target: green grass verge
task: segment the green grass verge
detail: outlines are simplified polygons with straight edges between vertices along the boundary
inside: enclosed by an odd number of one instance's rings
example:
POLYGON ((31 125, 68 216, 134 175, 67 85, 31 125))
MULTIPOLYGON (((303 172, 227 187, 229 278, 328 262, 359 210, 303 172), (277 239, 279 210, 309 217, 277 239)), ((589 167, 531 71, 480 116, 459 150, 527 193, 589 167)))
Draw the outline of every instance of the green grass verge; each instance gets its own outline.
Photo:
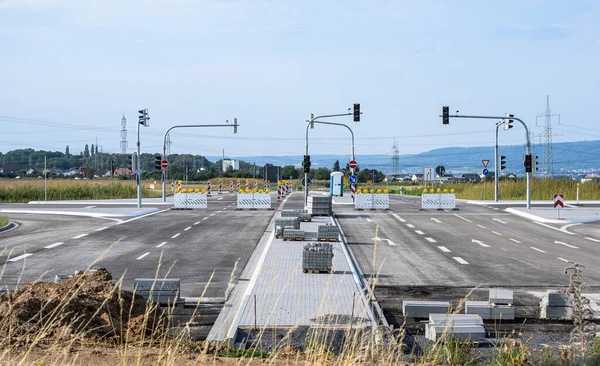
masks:
MULTIPOLYGON (((114 186, 109 185, 69 186, 48 187, 47 196, 47 200, 76 200, 133 198, 137 197, 137 191, 135 185, 115 183, 114 186)), ((24 202, 44 200, 44 191, 43 187, 37 187, 30 185, 25 185, 18 187, 0 187, 0 202, 24 202)), ((151 197, 156 196, 156 193, 142 187, 142 197, 151 197)))

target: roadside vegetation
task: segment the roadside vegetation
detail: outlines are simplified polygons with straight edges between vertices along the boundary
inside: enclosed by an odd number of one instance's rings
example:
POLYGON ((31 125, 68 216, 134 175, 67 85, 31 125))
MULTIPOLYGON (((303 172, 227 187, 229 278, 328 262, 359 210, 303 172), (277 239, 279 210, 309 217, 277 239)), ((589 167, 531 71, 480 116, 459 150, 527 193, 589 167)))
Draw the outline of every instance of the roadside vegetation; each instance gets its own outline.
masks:
POLYGON ((0 227, 2 227, 8 225, 9 221, 8 220, 8 216, 4 215, 0 215, 0 227))

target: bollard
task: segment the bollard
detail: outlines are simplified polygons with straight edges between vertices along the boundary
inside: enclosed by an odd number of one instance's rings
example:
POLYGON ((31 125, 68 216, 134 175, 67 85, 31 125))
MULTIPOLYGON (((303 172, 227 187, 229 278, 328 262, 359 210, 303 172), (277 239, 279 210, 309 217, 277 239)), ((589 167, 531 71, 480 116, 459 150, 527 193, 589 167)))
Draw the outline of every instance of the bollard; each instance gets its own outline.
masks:
POLYGON ((207 196, 211 196, 211 184, 209 181, 207 184, 207 196))
POLYGON ((222 194, 223 183, 222 180, 219 180, 218 189, 218 193, 219 195, 222 194))
POLYGON ((240 180, 238 180, 237 183, 237 189, 236 189, 239 193, 240 189, 240 180))
POLYGON ((233 193, 233 181, 230 181, 229 184, 229 193, 233 193))
POLYGON ((278 192, 277 201, 281 201, 282 188, 281 183, 282 182, 278 181, 278 192))

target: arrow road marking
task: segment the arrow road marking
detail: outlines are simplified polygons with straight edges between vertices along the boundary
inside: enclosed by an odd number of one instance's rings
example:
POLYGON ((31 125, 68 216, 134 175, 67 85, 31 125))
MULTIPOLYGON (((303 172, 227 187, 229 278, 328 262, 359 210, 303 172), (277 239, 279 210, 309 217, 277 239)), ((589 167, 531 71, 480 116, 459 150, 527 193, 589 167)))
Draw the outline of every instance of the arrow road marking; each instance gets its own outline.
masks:
POLYGON ((435 218, 431 218, 431 220, 437 223, 443 223, 441 221, 435 218))
POLYGON ((484 243, 480 240, 478 240, 472 239, 472 242, 475 243, 476 243, 483 247, 490 247, 490 246, 484 243))
POLYGON ((472 221, 465 218, 456 214, 453 215, 467 222, 472 223, 472 221))
POLYGON ((392 241, 390 239, 386 239, 377 237, 378 238, 372 238, 372 240, 377 241, 387 241, 389 245, 394 246, 396 246, 396 244, 392 241))
POLYGON ((430 237, 426 237, 425 239, 430 242, 432 243, 436 243, 436 240, 430 237))
POLYGON ((588 237, 583 238, 594 242, 600 242, 600 240, 594 238, 588 237))
POLYGON ((575 249, 579 249, 579 247, 568 244, 561 241, 555 241, 555 244, 558 244, 563 245, 567 247, 575 249))
POLYGON ((454 259, 461 264, 469 264, 469 263, 460 257, 453 257, 453 259, 454 259))
POLYGON ((398 215, 394 213, 393 216, 401 222, 403 222, 403 223, 407 221, 398 215))
POLYGON ((438 248, 442 251, 447 253, 452 252, 449 249, 444 246, 438 246, 438 248))
POLYGON ((546 253, 546 252, 540 249, 533 247, 529 247, 532 249, 542 253, 546 253))
POLYGON ((501 220, 496 218, 493 218, 493 220, 498 222, 502 224, 506 224, 507 223, 501 220))

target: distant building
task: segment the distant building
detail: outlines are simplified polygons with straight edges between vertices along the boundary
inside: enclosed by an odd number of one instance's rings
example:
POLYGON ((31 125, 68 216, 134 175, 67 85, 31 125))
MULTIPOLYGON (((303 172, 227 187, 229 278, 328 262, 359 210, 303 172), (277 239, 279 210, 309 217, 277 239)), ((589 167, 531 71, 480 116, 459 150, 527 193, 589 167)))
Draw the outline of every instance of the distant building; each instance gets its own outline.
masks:
POLYGON ((421 173, 417 173, 413 175, 411 180, 413 181, 411 182, 418 183, 423 181, 423 179, 424 175, 421 173))
POLYGON ((466 173, 468 174, 463 174, 462 177, 463 178, 465 182, 469 182, 473 183, 481 181, 481 177, 478 174, 474 173, 466 173))
POLYGON ((230 166, 234 171, 240 170, 239 169, 239 162, 238 160, 228 159, 224 159, 222 162, 222 171, 225 172, 227 171, 230 166))
POLYGON ((132 176, 136 174, 131 170, 128 168, 116 168, 115 171, 114 176, 132 176))

